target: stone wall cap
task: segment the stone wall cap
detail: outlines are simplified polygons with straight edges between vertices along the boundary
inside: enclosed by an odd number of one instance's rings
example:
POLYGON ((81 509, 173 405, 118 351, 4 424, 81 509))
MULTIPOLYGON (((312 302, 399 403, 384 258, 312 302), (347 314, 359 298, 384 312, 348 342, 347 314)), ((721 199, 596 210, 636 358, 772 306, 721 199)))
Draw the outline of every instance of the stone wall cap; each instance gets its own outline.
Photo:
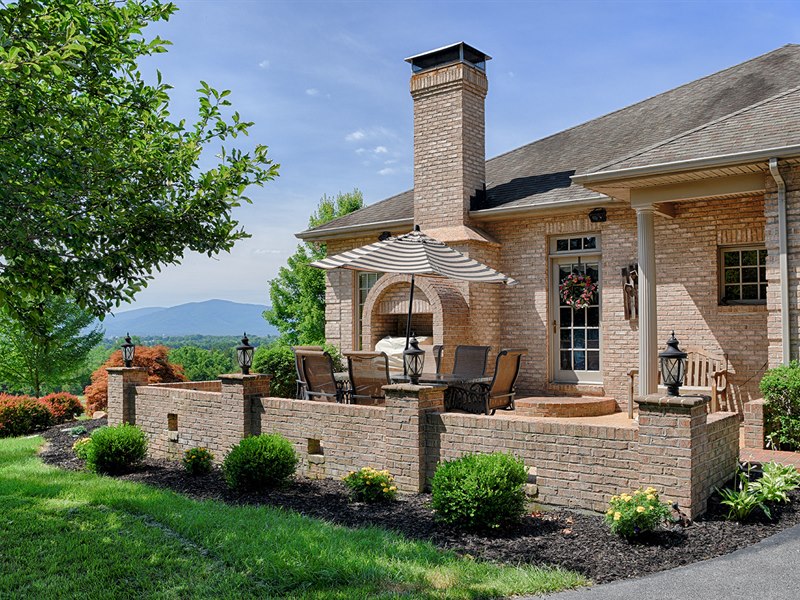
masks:
POLYGON ((272 375, 268 374, 255 373, 251 373, 246 375, 241 373, 233 373, 229 374, 223 374, 219 375, 220 380, 229 380, 250 381, 254 380, 272 378, 272 375))
POLYGON ((704 395, 680 396, 671 396, 659 394, 651 394, 643 397, 636 398, 635 402, 641 406, 646 405, 668 407, 674 407, 691 408, 703 405, 710 402, 710 396, 704 395))
POLYGON ((129 367, 119 366, 117 367, 106 367, 107 372, 112 373, 138 372, 146 372, 148 368, 144 367, 129 367))

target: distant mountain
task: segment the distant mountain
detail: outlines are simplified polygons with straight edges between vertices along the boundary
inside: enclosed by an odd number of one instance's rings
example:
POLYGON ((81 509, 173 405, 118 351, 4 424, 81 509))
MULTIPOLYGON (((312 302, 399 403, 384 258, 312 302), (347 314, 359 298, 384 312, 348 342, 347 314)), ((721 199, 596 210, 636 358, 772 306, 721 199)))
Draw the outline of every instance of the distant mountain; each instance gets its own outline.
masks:
POLYGON ((105 329, 105 337, 110 338, 125 336, 127 332, 140 336, 227 335, 239 335, 243 332, 256 336, 277 335, 277 330, 265 321, 261 314, 267 307, 263 305, 247 304, 215 299, 202 302, 188 303, 172 307, 153 307, 130 310, 107 316, 100 325, 105 329))

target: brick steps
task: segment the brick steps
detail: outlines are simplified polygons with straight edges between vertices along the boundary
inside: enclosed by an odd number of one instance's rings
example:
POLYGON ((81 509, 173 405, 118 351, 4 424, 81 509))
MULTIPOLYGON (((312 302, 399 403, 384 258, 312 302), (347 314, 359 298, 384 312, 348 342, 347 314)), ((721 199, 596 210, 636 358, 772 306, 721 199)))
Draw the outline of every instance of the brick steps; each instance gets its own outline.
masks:
POLYGON ((800 470, 800 453, 792 452, 775 451, 766 449, 746 448, 740 448, 740 461, 745 462, 753 462, 764 463, 773 461, 785 465, 791 465, 800 470))
POLYGON ((535 417, 555 417, 559 418, 572 417, 590 417, 608 415, 617 412, 617 405, 614 398, 593 396, 573 397, 564 397, 542 396, 540 397, 526 397, 515 400, 516 412, 521 415, 535 417))

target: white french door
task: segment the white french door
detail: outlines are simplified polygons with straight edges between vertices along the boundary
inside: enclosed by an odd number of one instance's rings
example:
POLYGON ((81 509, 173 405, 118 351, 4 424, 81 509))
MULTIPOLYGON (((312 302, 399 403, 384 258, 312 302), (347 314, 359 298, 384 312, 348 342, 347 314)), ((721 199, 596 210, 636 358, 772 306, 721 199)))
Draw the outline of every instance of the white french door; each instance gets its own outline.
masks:
POLYGON ((551 298, 553 343, 552 355, 554 359, 554 381, 564 383, 602 383, 601 331, 600 314, 601 291, 600 270, 600 257, 596 255, 574 255, 552 258, 552 287, 553 293, 551 298), (576 309, 566 304, 560 297, 559 284, 572 272, 589 275, 598 287, 588 306, 576 309))

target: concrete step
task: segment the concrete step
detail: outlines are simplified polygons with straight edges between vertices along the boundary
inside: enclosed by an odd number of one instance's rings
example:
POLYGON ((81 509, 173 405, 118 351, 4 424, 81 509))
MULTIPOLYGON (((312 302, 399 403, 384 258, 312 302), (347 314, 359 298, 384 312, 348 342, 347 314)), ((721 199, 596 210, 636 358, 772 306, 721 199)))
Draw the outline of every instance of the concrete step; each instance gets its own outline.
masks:
POLYGON ((582 417, 592 417, 612 414, 617 412, 617 405, 614 398, 593 396, 567 397, 541 396, 520 398, 515 400, 516 411, 519 415, 534 417, 555 417, 559 418, 582 417))

